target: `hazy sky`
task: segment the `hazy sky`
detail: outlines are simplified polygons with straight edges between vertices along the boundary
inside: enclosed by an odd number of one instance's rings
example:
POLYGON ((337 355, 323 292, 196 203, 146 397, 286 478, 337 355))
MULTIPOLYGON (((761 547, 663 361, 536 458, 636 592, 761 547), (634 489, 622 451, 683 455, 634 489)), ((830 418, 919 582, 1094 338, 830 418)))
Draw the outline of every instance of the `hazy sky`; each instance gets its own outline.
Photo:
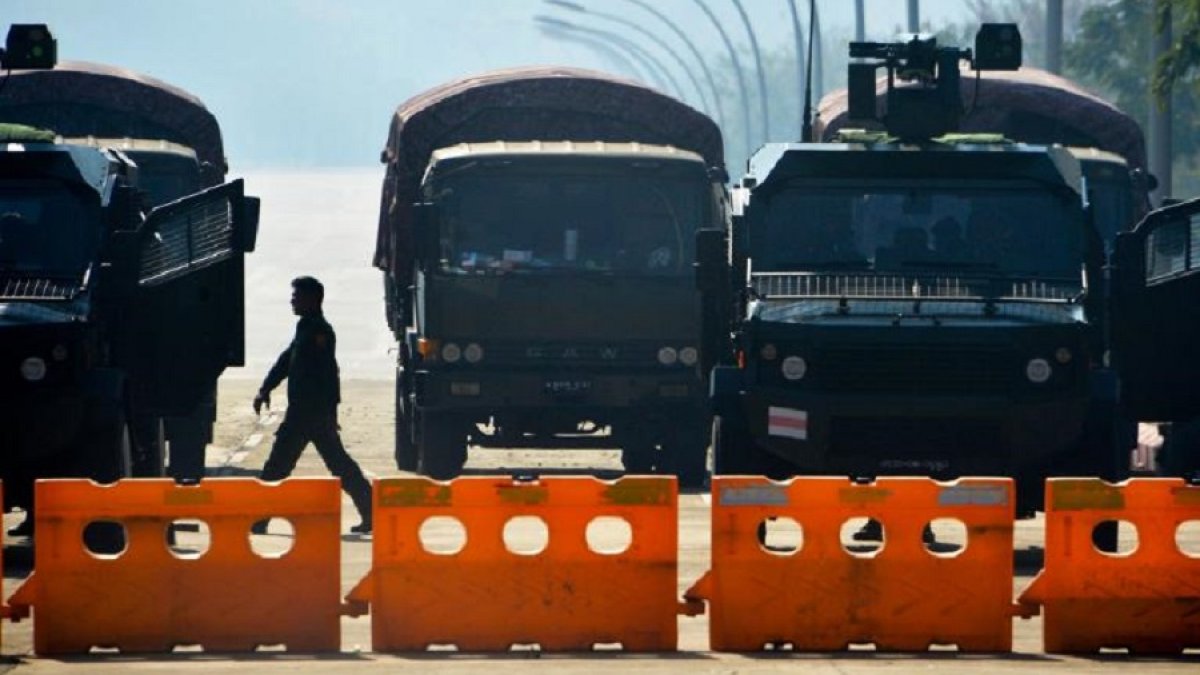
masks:
MULTIPOLYGON (((534 0, 121 0, 3 0, 0 23, 47 22, 59 41, 59 58, 104 62, 144 72, 193 92, 218 116, 225 134, 227 151, 234 172, 249 167, 364 166, 374 164, 385 141, 389 116, 398 103, 426 88, 467 74, 506 66, 555 63, 616 71, 620 65, 584 45, 550 38, 535 27, 534 15, 550 14, 594 26, 613 28, 599 19, 570 14, 534 0)), ((683 27, 713 64, 725 51, 717 33, 692 0, 647 0, 683 27)), ((787 0, 743 0, 764 49, 792 44, 787 0)), ((887 38, 905 21, 905 0, 866 0, 868 37, 887 38)), ((670 31, 628 0, 576 0, 592 10, 630 17, 669 40, 670 31)), ((851 0, 818 0, 826 34, 849 35, 854 21, 851 0)), ((921 0, 922 18, 934 24, 965 19, 964 0, 921 0)), ((706 0, 738 45, 749 44, 731 0, 706 0)))

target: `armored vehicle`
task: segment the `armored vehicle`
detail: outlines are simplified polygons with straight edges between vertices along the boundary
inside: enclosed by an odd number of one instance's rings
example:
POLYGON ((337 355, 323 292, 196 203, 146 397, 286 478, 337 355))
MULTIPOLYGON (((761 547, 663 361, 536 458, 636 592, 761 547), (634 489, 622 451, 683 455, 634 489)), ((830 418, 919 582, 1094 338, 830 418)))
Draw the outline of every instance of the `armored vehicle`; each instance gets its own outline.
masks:
MULTIPOLYGON (((1090 438, 1087 425, 1092 371, 1102 357, 1102 247, 1088 208, 1079 162, 1066 148, 1016 144, 994 135, 953 135, 961 115, 958 61, 972 58, 980 68, 1016 67, 998 56, 1012 45, 982 42, 975 51, 941 48, 929 37, 896 44, 852 43, 851 88, 851 111, 875 119, 875 69, 888 69, 888 111, 880 131, 843 131, 833 142, 768 145, 751 158, 749 173, 732 195, 731 260, 701 259, 701 277, 714 300, 732 287, 734 364, 713 369, 713 465, 716 473, 830 473, 863 476, 914 474, 947 478, 964 475, 1016 476, 1023 512, 1039 507, 1042 477, 1059 473, 1116 476, 1121 462, 1110 440, 1090 438)), ((996 40, 999 27, 980 32, 996 40)))
POLYGON ((191 415, 210 394, 223 368, 243 361, 243 254, 253 249, 257 224, 257 199, 244 196, 241 180, 176 196, 147 213, 138 165, 119 148, 64 140, 59 133, 18 124, 3 124, 0 142, 0 346, 0 477, 4 482, 6 503, 30 506, 32 481, 38 477, 84 476, 107 481, 162 465, 161 446, 139 446, 132 433, 140 421, 191 415))
POLYGON ((702 366, 702 310, 692 271, 696 230, 724 228, 725 198, 721 135, 711 119, 651 89, 592 72, 563 68, 528 68, 491 73, 439 86, 398 107, 383 160, 387 163, 375 263, 384 270, 389 324, 400 342, 396 394, 396 455, 398 466, 438 477, 456 476, 465 462, 467 443, 481 447, 569 448, 620 447, 627 471, 675 473, 686 484, 700 484, 705 474, 707 411, 702 366))
MULTIPOLYGON (((1099 235, 1103 239, 1107 255, 1111 254, 1116 235, 1133 227, 1149 211, 1148 193, 1158 182, 1147 173, 1144 134, 1135 119, 1065 78, 1035 68, 1023 67, 1019 70, 964 74, 958 130, 965 133, 1002 135, 1006 139, 1029 143, 1066 146, 1081 164, 1090 209, 1099 235)), ((1095 430, 1091 436, 1101 438, 1101 430, 1107 427, 1118 452, 1132 451, 1136 445, 1136 424, 1120 411, 1119 384, 1110 359, 1111 345, 1106 344, 1098 349, 1100 356, 1090 378, 1091 400, 1087 425, 1095 430)), ((826 96, 820 107, 822 139, 831 140, 850 123, 848 91, 842 90, 826 96)), ((1105 341, 1111 334, 1102 312, 1093 318, 1105 341)), ((1106 294, 1108 273, 1091 291, 1106 294)), ((878 97, 878 116, 886 115, 887 98, 878 97)), ((876 92, 887 91, 887 78, 876 79, 876 92)), ((1139 462, 1144 466, 1150 464, 1144 457, 1139 462)))
MULTIPOLYGON (((159 206, 224 182, 227 167, 218 122, 199 99, 183 90, 150 77, 121 68, 78 61, 64 61, 48 69, 19 69, 11 72, 0 96, 0 121, 53 130, 63 144, 116 149, 138 166, 137 186, 147 207, 159 206)), ((168 444, 172 476, 197 479, 202 475, 205 445, 211 441, 215 410, 216 379, 194 410, 164 419, 142 416, 134 420, 134 462, 136 475, 160 475, 168 444)))

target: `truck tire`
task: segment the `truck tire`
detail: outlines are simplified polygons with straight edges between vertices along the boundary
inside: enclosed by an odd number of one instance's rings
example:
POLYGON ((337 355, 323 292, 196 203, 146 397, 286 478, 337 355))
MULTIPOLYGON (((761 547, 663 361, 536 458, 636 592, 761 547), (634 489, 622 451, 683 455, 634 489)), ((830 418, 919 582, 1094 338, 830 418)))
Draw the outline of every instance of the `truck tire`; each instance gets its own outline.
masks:
POLYGON ((784 480, 795 475, 795 471, 789 463, 765 451, 754 442, 744 418, 738 413, 724 415, 714 415, 712 429, 713 475, 742 475, 763 476, 776 480, 784 480))
MULTIPOLYGON (((132 429, 122 411, 105 419, 100 419, 92 428, 90 438, 83 448, 83 454, 80 458, 80 467, 84 476, 100 484, 112 484, 122 479, 131 477, 133 461, 132 454, 133 444, 132 429)), ((108 521, 97 521, 85 528, 83 535, 85 547, 90 551, 100 554, 117 554, 124 550, 126 543, 125 530, 121 525, 108 521)))
POLYGON ((640 435, 628 436, 622 443, 621 458, 626 475, 642 475, 654 473, 655 457, 658 452, 654 440, 640 435))
MULTIPOLYGON (((165 460, 166 440, 163 420, 160 418, 139 418, 135 424, 134 443, 132 450, 132 461, 131 472, 134 477, 160 477, 165 475, 165 460)), ((172 442, 172 451, 176 447, 172 442)))
POLYGON ((416 471, 418 467, 418 455, 416 446, 413 439, 413 421, 411 416, 408 412, 409 407, 406 403, 406 390, 403 383, 402 374, 398 372, 395 389, 395 437, 394 454, 398 469, 404 471, 416 471))
POLYGON ((750 451, 753 444, 744 420, 737 413, 728 415, 714 415, 712 424, 713 475, 755 475, 758 470, 750 451))
POLYGON ((453 419, 432 415, 425 415, 421 417, 420 431, 417 448, 419 473, 438 480, 450 480, 460 475, 466 460, 466 435, 453 419))
POLYGON ((702 422, 698 420, 694 423, 687 423, 687 428, 677 430, 666 449, 672 472, 678 479, 679 487, 687 489, 696 489, 703 488, 708 478, 707 461, 709 439, 703 432, 702 422))

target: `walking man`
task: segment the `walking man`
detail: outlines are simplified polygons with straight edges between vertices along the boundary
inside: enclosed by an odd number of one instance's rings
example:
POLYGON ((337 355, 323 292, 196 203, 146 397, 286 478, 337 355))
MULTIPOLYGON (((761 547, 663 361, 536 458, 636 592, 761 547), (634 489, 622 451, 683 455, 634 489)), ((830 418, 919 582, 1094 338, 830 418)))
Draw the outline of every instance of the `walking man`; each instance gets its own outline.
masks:
MULTIPOLYGON (((291 474, 304 448, 311 442, 332 474, 339 478, 343 489, 350 496, 362 519, 360 523, 351 528, 352 533, 364 534, 372 531, 371 488, 361 470, 345 449, 339 435, 336 409, 340 401, 339 371, 335 357, 336 338, 333 329, 323 316, 322 307, 324 292, 323 285, 314 277, 304 276, 292 280, 292 311, 299 317, 294 338, 270 370, 253 402, 254 412, 258 414, 263 406, 270 407, 270 392, 286 378, 288 382, 288 407, 260 476, 263 481, 280 481, 291 474)), ((265 532, 265 521, 258 526, 256 534, 265 532)))

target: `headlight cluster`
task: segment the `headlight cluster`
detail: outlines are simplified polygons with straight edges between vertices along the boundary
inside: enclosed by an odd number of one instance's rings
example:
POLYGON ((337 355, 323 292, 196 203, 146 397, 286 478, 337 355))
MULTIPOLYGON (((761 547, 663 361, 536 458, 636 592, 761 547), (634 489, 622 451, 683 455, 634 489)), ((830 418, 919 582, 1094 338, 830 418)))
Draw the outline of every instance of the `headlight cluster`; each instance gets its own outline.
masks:
POLYGON ((468 343, 465 348, 461 347, 456 343, 449 342, 441 347, 440 355, 443 362, 452 364, 464 360, 468 363, 474 364, 480 362, 484 356, 484 350, 478 343, 468 343))
MULTIPOLYGON (((1025 367, 1025 376, 1032 384, 1043 384, 1050 380, 1054 372, 1054 367, 1047 358, 1036 357, 1029 360, 1025 367)), ((1066 366, 1072 362, 1074 355, 1068 347, 1060 347, 1055 350, 1053 359, 1058 365, 1066 366)))
MULTIPOLYGON (((47 359, 37 355, 31 355, 21 361, 19 368, 21 378, 29 382, 40 382, 46 378, 48 371, 47 359)), ((66 344, 59 343, 54 345, 50 352, 50 359, 55 363, 62 364, 68 360, 70 352, 66 344)))
MULTIPOLYGON (((798 355, 789 355, 784 358, 780 364, 780 372, 787 381, 797 381, 806 377, 808 366, 806 359, 798 355)), ((775 361, 780 355, 779 349, 773 343, 766 343, 759 350, 759 354, 763 361, 775 361)))
POLYGON ((668 346, 664 346, 657 351, 657 359, 659 363, 665 366, 675 365, 677 363, 687 366, 694 366, 698 361, 699 354, 697 348, 689 346, 678 349, 668 346))
POLYGON ((21 376, 27 381, 32 382, 37 382, 43 380, 46 374, 46 362, 40 357, 32 356, 23 360, 20 367, 21 376))

